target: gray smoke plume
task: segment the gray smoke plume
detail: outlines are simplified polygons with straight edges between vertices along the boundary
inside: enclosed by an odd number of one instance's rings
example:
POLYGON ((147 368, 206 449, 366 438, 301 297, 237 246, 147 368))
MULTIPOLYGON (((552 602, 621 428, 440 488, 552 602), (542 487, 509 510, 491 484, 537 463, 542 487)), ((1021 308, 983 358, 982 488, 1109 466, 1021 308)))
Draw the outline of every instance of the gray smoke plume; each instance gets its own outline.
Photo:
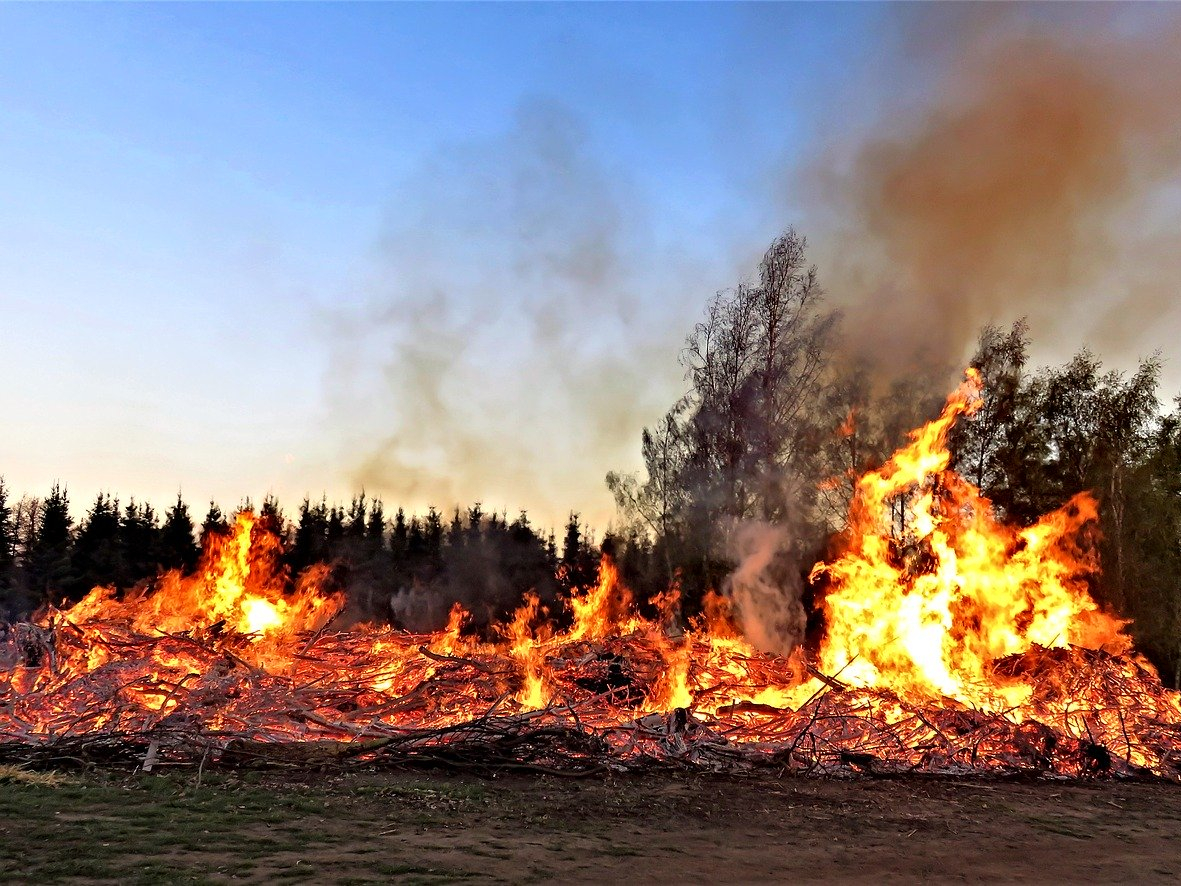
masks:
POLYGON ((799 557, 791 553, 791 546, 787 531, 783 527, 750 521, 734 528, 732 539, 733 555, 739 566, 726 580, 723 591, 731 602, 735 618, 747 640, 760 651, 786 656, 803 642, 806 625, 806 613, 802 604, 800 580, 795 567, 799 557))
MULTIPOLYGON (((1181 14, 1178 7, 1014 6, 901 7, 897 55, 872 73, 898 86, 868 123, 838 127, 815 145, 812 161, 795 176, 791 205, 749 249, 754 256, 787 224, 801 224, 831 304, 844 308, 847 351, 873 359, 885 380, 962 366, 982 325, 1028 317, 1035 346, 1060 342, 1067 353, 1086 342, 1106 356, 1137 356, 1170 343, 1158 337, 1181 327, 1175 294, 1181 278, 1181 102, 1181 14)), ((613 511, 600 479, 607 470, 638 468, 637 431, 656 422, 682 389, 675 355, 708 296, 738 280, 715 259, 678 255, 652 239, 644 200, 626 172, 601 163, 577 120, 555 103, 525 104, 506 133, 439 150, 397 194, 363 309, 332 318, 335 347, 328 391, 350 483, 416 509, 482 500, 492 508, 530 506, 543 522, 560 520, 571 505, 600 522, 613 511)), ((751 199, 751 213, 765 214, 765 194, 751 199)))
POLYGON ((918 355, 953 364, 960 362, 984 323, 1007 323, 1028 315, 1035 341, 1059 337, 1075 349, 1083 340, 1101 350, 1152 349, 1137 338, 1148 321, 1173 313, 1178 285, 1178 192, 1181 164, 1181 16, 1177 7, 1027 7, 1013 6, 931 8, 902 14, 902 47, 908 62, 879 75, 897 77, 899 98, 868 127, 823 143, 807 175, 820 185, 813 190, 814 214, 829 226, 820 237, 823 278, 832 298, 845 303, 851 351, 876 355, 884 367, 906 368, 918 355))
POLYGON ((695 271, 693 264, 662 260, 646 229, 644 207, 623 173, 595 161, 579 122, 558 105, 536 102, 521 108, 511 129, 500 137, 440 150, 398 195, 397 223, 384 238, 367 308, 333 320, 336 332, 329 395, 351 437, 343 442, 352 482, 390 501, 418 508, 481 501, 493 508, 529 506, 542 521, 559 521, 572 506, 594 521, 611 515, 611 500, 600 479, 608 469, 637 462, 637 430, 661 414, 678 389, 675 353, 697 307, 668 293, 696 291, 681 282, 695 271))

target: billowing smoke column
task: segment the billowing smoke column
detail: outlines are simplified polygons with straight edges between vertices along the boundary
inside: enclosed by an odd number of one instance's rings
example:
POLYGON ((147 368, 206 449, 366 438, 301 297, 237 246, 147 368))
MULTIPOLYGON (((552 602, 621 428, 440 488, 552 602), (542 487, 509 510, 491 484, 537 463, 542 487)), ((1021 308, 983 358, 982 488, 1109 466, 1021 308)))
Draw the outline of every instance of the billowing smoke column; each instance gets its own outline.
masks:
POLYGON ((763 652, 786 656, 803 642, 807 617, 801 600, 801 585, 794 557, 790 556, 787 534, 783 528, 763 523, 747 523, 737 527, 733 537, 734 556, 739 565, 726 581, 724 590, 731 602, 734 615, 746 639, 756 648, 763 652))
POLYGON ((904 18, 904 51, 914 68, 898 68, 900 100, 867 129, 824 145, 816 212, 832 226, 826 237, 812 237, 830 256, 821 258, 827 290, 846 306, 851 350, 879 355, 895 367, 922 355, 955 366, 984 323, 1007 323, 1027 315, 1038 340, 1059 333, 1074 346, 1081 338, 1102 350, 1138 345, 1131 332, 1172 305, 1178 274, 1175 228, 1181 211, 1176 196, 1181 149, 1181 30, 1170 10, 1077 8, 1069 10, 972 8, 904 18), (913 75, 923 80, 917 103, 908 88, 913 75))

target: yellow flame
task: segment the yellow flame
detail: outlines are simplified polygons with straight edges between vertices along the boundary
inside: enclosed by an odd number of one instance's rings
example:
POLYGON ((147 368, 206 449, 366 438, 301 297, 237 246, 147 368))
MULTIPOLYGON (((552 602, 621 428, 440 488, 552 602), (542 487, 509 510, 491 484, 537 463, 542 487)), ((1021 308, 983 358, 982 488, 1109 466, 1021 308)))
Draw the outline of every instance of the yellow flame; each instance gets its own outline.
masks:
POLYGON ((1087 579, 1098 567, 1093 555, 1077 542, 1083 529, 1097 518, 1095 501, 1084 493, 1027 529, 1002 526, 979 491, 948 468, 947 434, 956 420, 979 407, 979 378, 971 371, 935 421, 911 433, 911 441, 879 469, 860 478, 851 511, 846 551, 832 562, 816 565, 814 577, 825 576, 831 585, 824 603, 826 634, 821 653, 821 667, 851 685, 886 688, 907 696, 943 695, 990 708, 1011 703, 1015 693, 991 671, 994 660, 1040 646, 1088 645, 1126 651, 1129 640, 1119 633, 1123 623, 1101 613, 1087 592, 1087 579))

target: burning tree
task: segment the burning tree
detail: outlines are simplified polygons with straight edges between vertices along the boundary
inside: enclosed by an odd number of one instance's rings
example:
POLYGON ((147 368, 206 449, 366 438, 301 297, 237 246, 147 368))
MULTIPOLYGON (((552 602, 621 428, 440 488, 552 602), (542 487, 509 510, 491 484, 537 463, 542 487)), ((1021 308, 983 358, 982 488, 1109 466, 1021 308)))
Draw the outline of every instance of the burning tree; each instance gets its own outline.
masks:
MULTIPOLYGON (((906 431, 935 417, 941 409, 944 368, 924 364, 901 373, 844 350, 837 316, 825 308, 814 269, 804 261, 804 240, 790 230, 767 250, 756 281, 717 295, 689 339, 683 357, 690 389, 656 425, 642 432, 643 474, 607 476, 630 535, 649 545, 662 569, 628 573, 647 596, 678 578, 686 612, 698 613, 709 590, 718 590, 738 563, 736 528, 759 518, 781 527, 779 561, 795 563, 798 579, 783 576, 790 596, 800 596, 812 613, 817 584, 806 580, 815 561, 829 557, 839 544, 862 477, 881 466, 906 439, 906 431)), ((1133 623, 1130 629, 1145 654, 1176 684, 1181 684, 1181 629, 1174 576, 1181 573, 1181 497, 1174 469, 1178 416, 1161 417, 1157 396, 1161 359, 1152 355, 1129 374, 1106 370, 1085 348, 1062 367, 1030 368, 1028 327, 1022 319, 1008 329, 986 326, 969 365, 981 375, 980 405, 951 424, 947 443, 951 466, 978 488, 999 522, 1028 528, 1084 491, 1092 496, 1097 518, 1089 524, 1103 568, 1092 569, 1085 580, 1090 596, 1133 623)), ((905 515, 905 497, 894 496, 886 503, 898 519, 905 515)), ((815 613, 809 623, 814 634, 821 619, 815 613)))

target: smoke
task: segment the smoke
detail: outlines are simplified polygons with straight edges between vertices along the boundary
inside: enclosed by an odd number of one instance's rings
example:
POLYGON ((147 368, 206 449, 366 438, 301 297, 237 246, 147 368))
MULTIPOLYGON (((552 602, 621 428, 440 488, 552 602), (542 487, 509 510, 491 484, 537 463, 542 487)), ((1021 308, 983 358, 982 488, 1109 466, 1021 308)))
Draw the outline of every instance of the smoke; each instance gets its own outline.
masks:
POLYGON ((350 482, 411 508, 482 501, 493 508, 527 506, 544 521, 560 521, 571 506, 581 507, 584 517, 606 519, 612 504, 600 478, 609 469, 637 462, 637 430, 663 413, 677 386, 676 351, 694 310, 670 295, 693 264, 671 275, 648 231, 644 204, 624 174, 595 159, 585 131, 570 113, 553 103, 533 102, 520 108, 510 129, 496 137, 440 149, 400 191, 364 309, 331 318, 335 333, 329 395, 339 413, 337 425, 354 431, 343 443, 350 482))
POLYGON ((444 569, 426 581, 413 581, 393 593, 388 599, 388 612, 380 614, 392 616, 396 624, 415 632, 439 631, 446 625, 452 605, 460 603, 468 615, 465 623, 474 630, 486 632, 491 625, 506 623, 528 592, 535 595, 544 607, 557 601, 558 585, 544 551, 530 537, 518 538, 512 533, 502 533, 475 535, 470 532, 463 543, 449 548, 444 569))
POLYGON ((1117 350, 1135 346, 1144 323, 1173 309, 1177 285, 1178 170, 1181 157, 1181 29, 1171 12, 1164 23, 1150 10, 997 8, 989 5, 902 16, 902 49, 909 62, 883 75, 897 77, 899 99, 866 128, 824 143, 807 174, 814 182, 814 215, 823 220, 821 275, 834 299, 847 305, 846 333, 853 352, 876 356, 883 366, 905 367, 932 360, 953 365, 962 360, 982 325, 1029 317, 1035 341, 1045 335, 1117 350))
POLYGON ((791 555, 788 535, 782 526, 751 522, 736 526, 733 536, 734 559, 740 564, 726 580, 724 592, 731 602, 735 617, 746 639, 760 651, 786 656, 803 642, 807 618, 801 596, 802 588, 796 568, 798 557, 791 555))
MULTIPOLYGON (((982 325, 1028 317, 1034 343, 1088 343, 1106 356, 1167 345, 1159 315, 1174 314, 1181 218, 1181 43, 1176 14, 1167 8, 988 6, 925 7, 894 14, 901 42, 891 59, 865 68, 886 98, 864 122, 855 113, 820 138, 793 180, 807 193, 775 225, 801 224, 831 303, 843 309, 847 352, 875 360, 877 376, 888 380, 962 366, 982 325)), ((441 148, 397 191, 362 308, 330 317, 334 343, 328 390, 348 482, 410 509, 482 501, 494 508, 527 506, 544 522, 557 523, 572 504, 596 522, 610 519, 612 503, 599 478, 608 470, 638 468, 637 430, 657 420, 682 391, 675 355, 710 293, 736 282, 713 256, 685 256, 654 240, 651 210, 629 173, 605 163, 577 119, 554 102, 523 105, 505 132, 441 148)), ((751 213, 763 213, 774 181, 750 201, 751 213)), ((817 82, 825 106, 834 98, 817 82)), ((734 256, 732 242, 716 251, 734 256)))

